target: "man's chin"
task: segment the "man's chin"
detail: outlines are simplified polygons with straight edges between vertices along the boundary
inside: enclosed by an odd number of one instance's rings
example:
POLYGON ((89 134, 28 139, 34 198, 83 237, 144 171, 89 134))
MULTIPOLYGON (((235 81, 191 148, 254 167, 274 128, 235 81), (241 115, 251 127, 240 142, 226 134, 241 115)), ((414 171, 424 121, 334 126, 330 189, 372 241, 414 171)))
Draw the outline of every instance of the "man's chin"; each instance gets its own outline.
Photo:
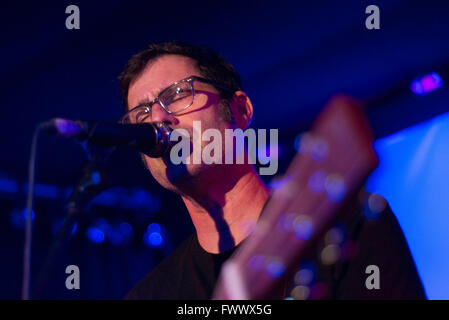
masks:
POLYGON ((181 163, 179 164, 175 164, 168 159, 163 157, 155 161, 155 159, 148 163, 148 168, 153 176, 160 185, 167 189, 172 190, 184 185, 194 178, 199 168, 195 168, 199 165, 193 165, 181 163))
POLYGON ((210 172, 216 165, 207 165, 203 163, 197 164, 188 163, 188 164, 182 162, 178 164, 173 163, 170 158, 170 154, 166 153, 161 158, 151 159, 147 158, 147 166, 153 176, 160 185, 169 190, 176 192, 194 187, 202 184, 202 180, 210 178, 211 173, 210 172))

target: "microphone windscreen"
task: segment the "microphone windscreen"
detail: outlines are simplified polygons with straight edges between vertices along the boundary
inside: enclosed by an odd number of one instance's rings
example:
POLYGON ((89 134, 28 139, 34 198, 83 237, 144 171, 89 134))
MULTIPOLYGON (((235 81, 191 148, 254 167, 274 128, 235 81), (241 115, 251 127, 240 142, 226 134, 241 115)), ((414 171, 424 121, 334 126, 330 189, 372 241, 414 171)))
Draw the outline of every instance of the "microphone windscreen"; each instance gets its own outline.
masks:
POLYGON ((84 128, 81 122, 74 121, 61 118, 56 118, 44 123, 41 127, 44 132, 50 134, 54 134, 65 137, 69 138, 73 137, 77 137, 79 134, 84 132, 84 128))

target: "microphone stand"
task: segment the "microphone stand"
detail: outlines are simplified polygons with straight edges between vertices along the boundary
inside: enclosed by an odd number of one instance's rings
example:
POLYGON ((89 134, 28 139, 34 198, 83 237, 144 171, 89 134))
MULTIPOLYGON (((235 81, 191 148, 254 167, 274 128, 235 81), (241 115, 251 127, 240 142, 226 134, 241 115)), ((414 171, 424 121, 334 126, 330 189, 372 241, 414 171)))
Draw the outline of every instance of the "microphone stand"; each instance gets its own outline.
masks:
POLYGON ((66 218, 55 239, 52 244, 44 264, 37 280, 36 289, 33 296, 37 298, 41 297, 50 274, 56 258, 61 250, 68 244, 73 228, 83 211, 86 205, 96 196, 111 186, 111 183, 106 174, 105 164, 113 149, 111 148, 106 149, 83 144, 88 156, 88 160, 83 169, 82 174, 69 199, 65 208, 65 214, 66 218))

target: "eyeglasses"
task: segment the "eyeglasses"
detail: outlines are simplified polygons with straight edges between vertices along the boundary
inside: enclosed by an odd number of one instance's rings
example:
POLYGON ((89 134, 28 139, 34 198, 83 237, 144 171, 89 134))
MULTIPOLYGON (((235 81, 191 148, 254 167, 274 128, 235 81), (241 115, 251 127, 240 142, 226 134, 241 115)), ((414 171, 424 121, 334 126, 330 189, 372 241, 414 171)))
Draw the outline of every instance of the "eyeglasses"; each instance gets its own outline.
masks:
POLYGON ((118 121, 123 124, 137 124, 149 121, 151 121, 151 114, 152 108, 155 103, 158 103, 167 113, 175 115, 188 108, 193 104, 195 96, 194 82, 196 81, 210 84, 216 87, 232 92, 232 90, 211 80, 195 76, 190 76, 190 77, 176 82, 161 91, 157 97, 153 101, 142 103, 130 110, 118 121))

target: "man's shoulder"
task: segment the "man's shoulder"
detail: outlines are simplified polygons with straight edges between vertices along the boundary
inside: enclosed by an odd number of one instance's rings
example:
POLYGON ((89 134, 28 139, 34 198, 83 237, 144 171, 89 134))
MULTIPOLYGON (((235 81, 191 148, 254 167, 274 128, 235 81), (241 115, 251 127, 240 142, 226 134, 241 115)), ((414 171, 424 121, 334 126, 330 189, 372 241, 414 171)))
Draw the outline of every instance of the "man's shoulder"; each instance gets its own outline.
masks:
POLYGON ((359 208, 354 210, 359 212, 351 221, 349 239, 355 246, 349 264, 344 264, 346 268, 341 269, 341 277, 338 282, 340 283, 336 293, 340 299, 426 299, 425 293, 410 250, 400 224, 386 199, 375 193, 363 193, 362 197, 358 199, 359 208), (379 289, 368 290, 366 283, 372 267, 379 271, 379 289))
POLYGON ((185 239, 171 254, 166 257, 139 281, 124 298, 128 300, 141 299, 170 299, 174 296, 181 280, 182 274, 181 269, 188 257, 188 253, 191 249, 196 236, 192 234, 185 239))

